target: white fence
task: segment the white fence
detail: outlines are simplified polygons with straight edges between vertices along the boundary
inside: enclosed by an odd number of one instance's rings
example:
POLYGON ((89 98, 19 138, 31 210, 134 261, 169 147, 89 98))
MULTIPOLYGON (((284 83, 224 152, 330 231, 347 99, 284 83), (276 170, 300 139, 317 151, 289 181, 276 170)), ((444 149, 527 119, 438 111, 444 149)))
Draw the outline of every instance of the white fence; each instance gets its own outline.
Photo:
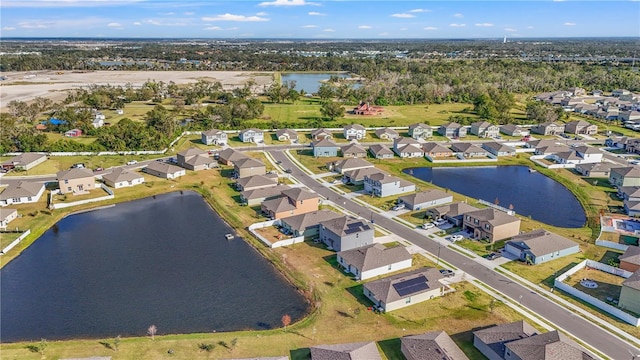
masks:
POLYGON ((492 203, 482 199, 478 199, 478 202, 485 205, 496 209, 504 212, 508 214, 509 215, 513 216, 515 215, 515 211, 510 209, 505 208, 496 204, 492 203))
POLYGON ((67 203, 51 204, 52 209, 58 209, 90 203, 102 201, 115 198, 113 191, 103 184, 100 184, 100 186, 103 190, 109 194, 109 195, 101 197, 83 200, 67 203))
POLYGON ((618 250, 622 251, 626 251, 627 250, 629 246, 627 245, 617 243, 609 241, 603 240, 596 240, 595 244, 599 246, 601 246, 618 250))
POLYGON ((17 239, 10 243, 10 244, 0 251, 0 255, 4 255, 6 253, 14 247, 27 236, 30 234, 30 229, 28 229, 17 238, 17 239))
POLYGON ((256 231, 254 230, 277 225, 281 225, 281 220, 277 219, 258 223, 251 224, 248 228, 256 237, 266 245, 271 248, 276 248, 295 244, 300 243, 304 241, 304 236, 302 236, 281 240, 272 243, 272 242, 265 238, 256 231))
POLYGON ((557 277, 554 282, 554 286, 559 289, 596 307, 634 326, 640 326, 640 318, 637 318, 630 314, 625 312, 618 308, 585 293, 563 282, 569 276, 586 267, 594 268, 608 273, 626 278, 630 277, 632 273, 622 269, 617 268, 590 260, 585 260, 583 261, 566 272, 557 277))
POLYGON ((457 153, 456 154, 456 158, 453 157, 445 159, 435 160, 426 154, 425 157, 426 159, 433 163, 467 163, 488 162, 495 162, 499 160, 493 155, 488 158, 465 158, 457 153))

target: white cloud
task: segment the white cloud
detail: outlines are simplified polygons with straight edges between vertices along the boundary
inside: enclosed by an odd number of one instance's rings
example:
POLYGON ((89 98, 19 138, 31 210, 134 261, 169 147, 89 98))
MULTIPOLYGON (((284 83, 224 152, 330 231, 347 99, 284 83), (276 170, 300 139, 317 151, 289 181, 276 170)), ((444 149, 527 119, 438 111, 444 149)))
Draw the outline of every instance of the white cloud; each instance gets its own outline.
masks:
POLYGON ((191 16, 195 15, 195 12, 191 11, 187 12, 182 13, 187 16, 191 16))
POLYGON ((457 13, 453 15, 454 17, 458 18, 462 18, 465 16, 461 13, 457 13))
POLYGON ((133 23, 133 25, 140 26, 142 23, 138 21, 137 21, 133 23))
POLYGON ((116 22, 112 22, 107 24, 107 27, 116 28, 121 28, 124 26, 120 23, 116 22))
POLYGON ((7 26, 5 27, 3 27, 2 30, 5 31, 12 31, 16 29, 15 27, 7 26))
POLYGON ((326 14, 325 13, 315 12, 308 12, 308 15, 311 16, 326 16, 326 14))
POLYGON ((475 26, 478 27, 492 27, 495 25, 491 23, 476 23, 475 26))
POLYGON ((514 32, 518 31, 516 29, 507 27, 508 28, 504 28, 504 31, 510 32, 514 32))
POLYGON ((270 1, 262 2, 257 6, 301 6, 310 5, 319 6, 319 4, 314 2, 308 2, 304 0, 273 0, 275 1, 270 1))
POLYGON ((219 21, 225 21, 246 22, 260 22, 269 21, 269 19, 264 17, 254 16, 235 15, 233 14, 228 13, 224 14, 211 17, 202 17, 202 21, 208 22, 219 21))
POLYGON ((40 29, 49 28, 52 23, 49 23, 37 21, 23 21, 25 22, 21 22, 17 25, 21 28, 26 29, 40 29))
POLYGON ((325 32, 335 32, 336 30, 329 28, 322 30, 325 32))
POLYGON ((185 26, 188 24, 184 22, 167 22, 160 20, 150 19, 144 21, 145 23, 150 24, 156 26, 185 26))
POLYGON ((58 28, 72 28, 77 27, 89 29, 99 27, 108 22, 108 20, 100 17, 92 16, 89 17, 70 19, 43 20, 37 19, 22 21, 17 24, 17 27, 23 29, 35 29, 58 28))
POLYGON ((266 16, 269 14, 265 12, 259 12, 254 15, 258 16, 262 16, 260 17, 266 16))
POLYGON ((357 29, 371 29, 372 27, 373 26, 365 25, 361 25, 357 27, 359 28, 357 29))
POLYGON ((305 25, 301 27, 303 28, 316 28, 319 26, 315 25, 313 25, 309 24, 311 25, 305 25))
POLYGON ((417 8, 419 9, 413 9, 408 12, 412 13, 420 13, 431 12, 431 10, 427 9, 417 8))
POLYGON ((217 26, 209 26, 211 27, 207 27, 202 30, 214 30, 218 31, 223 29, 222 28, 217 26))
POLYGON ((457 28, 464 27, 467 25, 465 24, 452 23, 448 25, 451 27, 455 27, 457 28))
POLYGON ((239 30, 239 27, 231 27, 229 28, 225 29, 231 31, 239 30))
POLYGON ((438 29, 437 27, 429 26, 428 27, 424 27, 424 30, 431 31, 437 30, 438 29))
POLYGON ((576 24, 577 23, 570 22, 566 22, 562 25, 567 26, 575 26, 576 24))
POLYGON ((73 7, 96 7, 115 6, 124 5, 143 2, 145 0, 65 0, 39 0, 19 1, 7 0, 2 3, 2 8, 50 8, 73 7))
POLYGON ((395 13, 397 14, 392 14, 391 17, 400 18, 414 18, 415 16, 415 15, 408 13, 395 13))

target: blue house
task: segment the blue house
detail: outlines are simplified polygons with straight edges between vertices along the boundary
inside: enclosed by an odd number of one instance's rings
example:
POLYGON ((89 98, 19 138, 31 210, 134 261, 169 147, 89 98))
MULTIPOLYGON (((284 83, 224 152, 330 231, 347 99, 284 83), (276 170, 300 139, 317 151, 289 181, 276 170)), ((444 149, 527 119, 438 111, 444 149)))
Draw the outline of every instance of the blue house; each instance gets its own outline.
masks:
POLYGON ((46 123, 57 126, 65 124, 67 124, 67 121, 51 117, 46 123))
POLYGON ((338 157, 338 145, 329 139, 325 138, 324 140, 316 141, 312 142, 313 152, 314 157, 338 157))

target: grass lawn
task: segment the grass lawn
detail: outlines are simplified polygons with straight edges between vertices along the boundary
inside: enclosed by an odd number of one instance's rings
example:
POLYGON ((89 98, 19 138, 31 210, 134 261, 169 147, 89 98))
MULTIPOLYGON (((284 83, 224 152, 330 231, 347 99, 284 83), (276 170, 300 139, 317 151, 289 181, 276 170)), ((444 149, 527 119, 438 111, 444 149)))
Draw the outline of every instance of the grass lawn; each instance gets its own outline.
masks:
POLYGON ((23 234, 21 233, 27 230, 25 229, 19 228, 18 226, 14 226, 15 220, 8 225, 7 230, 9 231, 13 231, 17 229, 22 232, 0 233, 0 249, 3 249, 20 236, 23 234))
POLYGON ((67 137, 60 133, 47 132, 43 133, 47 135, 47 141, 50 143, 60 140, 68 140, 76 142, 81 144, 88 145, 94 143, 97 138, 95 137, 86 136, 76 137, 67 137))
POLYGON ((490 253, 495 251, 500 248, 504 247, 505 240, 501 240, 497 241, 492 244, 476 240, 466 239, 455 243, 475 253, 480 256, 488 255, 490 253))
MULTIPOLYGON (((118 115, 115 110, 106 110, 102 111, 106 118, 105 122, 115 125, 121 120, 125 118, 128 118, 134 121, 144 122, 146 114, 153 109, 156 105, 156 103, 137 101, 125 104, 123 111, 125 112, 121 115, 118 115)), ((164 107, 168 109, 172 109, 175 108, 171 105, 163 104, 164 107)))
POLYGON ((607 302, 607 297, 611 297, 617 299, 623 286, 621 285, 625 278, 595 269, 588 269, 584 268, 572 275, 563 282, 577 289, 602 301, 607 302), (596 288, 588 288, 581 285, 580 282, 583 279, 591 279, 599 286, 596 288))
POLYGON ((89 191, 85 194, 80 194, 76 195, 70 194, 57 194, 53 196, 53 204, 71 203, 74 202, 92 199, 103 197, 109 195, 102 187, 97 187, 96 189, 89 191))
POLYGON ((158 158, 165 155, 106 155, 102 156, 94 155, 79 155, 77 156, 50 156, 48 160, 37 166, 27 171, 21 172, 10 172, 5 176, 22 176, 41 175, 54 174, 59 171, 69 169, 73 164, 80 163, 84 164, 86 168, 93 169, 101 167, 106 169, 115 166, 120 166, 125 164, 131 160, 135 160, 140 161, 158 158))
POLYGON ((307 169, 316 174, 319 174, 329 172, 329 170, 326 166, 327 163, 330 162, 343 160, 345 158, 339 157, 322 157, 314 158, 312 149, 306 149, 304 150, 291 150, 291 154, 304 165, 307 169))

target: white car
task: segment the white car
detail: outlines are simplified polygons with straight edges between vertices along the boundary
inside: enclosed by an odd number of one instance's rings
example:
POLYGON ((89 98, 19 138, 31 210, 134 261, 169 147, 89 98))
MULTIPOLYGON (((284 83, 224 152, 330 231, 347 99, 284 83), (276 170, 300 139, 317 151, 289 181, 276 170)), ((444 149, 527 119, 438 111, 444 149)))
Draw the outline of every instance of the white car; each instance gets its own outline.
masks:
POLYGON ((452 242, 460 241, 464 239, 465 238, 461 235, 452 235, 450 238, 452 242))
POLYGON ((442 226, 448 223, 448 221, 443 219, 439 220, 432 222, 437 226, 442 226))
POLYGON ((430 229, 435 227, 435 224, 430 222, 431 223, 425 223, 421 226, 423 230, 424 229, 430 229))
POLYGON ((392 211, 396 211, 401 210, 405 208, 405 204, 403 203, 393 206, 392 211))
POLYGON ((131 160, 127 162, 127 165, 132 165, 137 164, 137 161, 135 160, 131 160))

